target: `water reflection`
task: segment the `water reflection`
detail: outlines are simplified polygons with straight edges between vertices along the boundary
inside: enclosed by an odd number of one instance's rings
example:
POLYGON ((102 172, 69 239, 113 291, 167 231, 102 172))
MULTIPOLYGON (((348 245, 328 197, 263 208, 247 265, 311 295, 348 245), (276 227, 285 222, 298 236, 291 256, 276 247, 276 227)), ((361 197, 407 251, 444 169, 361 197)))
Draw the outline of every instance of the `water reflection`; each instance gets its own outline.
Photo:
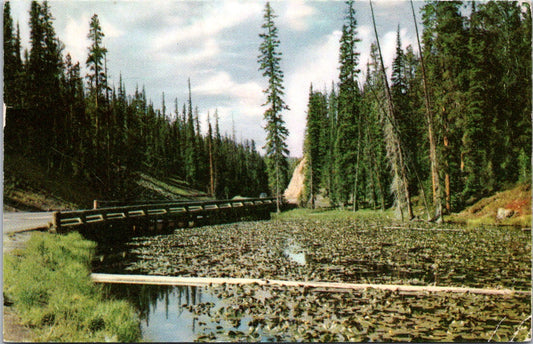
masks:
POLYGON ((132 285, 126 284, 109 284, 104 287, 110 296, 125 299, 135 305, 139 312, 141 320, 141 328, 144 341, 155 342, 191 342, 196 340, 201 336, 218 333, 222 329, 226 331, 246 331, 251 318, 244 316, 239 319, 230 323, 215 317, 210 317, 227 305, 224 301, 216 296, 205 287, 181 286, 132 285), (195 310, 202 309, 203 311, 195 312, 195 310))
POLYGON ((287 246, 283 252, 284 255, 289 259, 293 261, 299 265, 306 265, 307 262, 306 255, 305 251, 303 250, 301 246, 296 243, 289 241, 287 246))

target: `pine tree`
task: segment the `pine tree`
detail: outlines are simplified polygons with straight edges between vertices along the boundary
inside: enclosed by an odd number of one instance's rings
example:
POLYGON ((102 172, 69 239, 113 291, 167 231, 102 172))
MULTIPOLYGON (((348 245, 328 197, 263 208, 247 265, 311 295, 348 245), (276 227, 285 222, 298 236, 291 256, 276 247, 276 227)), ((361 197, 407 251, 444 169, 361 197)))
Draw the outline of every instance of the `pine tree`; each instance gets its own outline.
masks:
POLYGON ((20 99, 18 99, 17 78, 21 71, 22 67, 20 56, 20 35, 18 29, 15 35, 13 24, 13 20, 11 16, 10 1, 4 2, 3 27, 4 71, 4 103, 11 107, 18 107, 19 105, 20 99))
POLYGON ((65 104, 65 113, 66 115, 64 137, 64 151, 67 156, 77 158, 73 159, 69 159, 68 163, 71 165, 70 169, 75 176, 81 176, 87 152, 87 147, 89 143, 89 136, 87 132, 88 123, 85 117, 85 98, 83 81, 80 75, 80 67, 79 63, 73 63, 71 55, 67 54, 65 58, 65 71, 62 82, 62 94, 65 104))
POLYGON ((325 163, 327 145, 322 142, 326 139, 324 132, 328 129, 323 125, 328 122, 327 113, 327 102, 326 98, 322 93, 314 91, 311 84, 309 93, 309 97, 306 126, 304 141, 304 155, 306 159, 306 164, 304 172, 305 176, 304 191, 302 195, 304 203, 310 202, 311 207, 315 208, 315 199, 320 190, 325 163))
POLYGON ((27 105, 30 130, 38 130, 39 134, 35 133, 29 133, 31 148, 35 157, 46 163, 46 167, 50 169, 59 163, 60 158, 57 154, 61 149, 58 144, 58 140, 65 134, 61 132, 63 116, 61 112, 60 84, 62 73, 62 51, 63 47, 56 35, 53 25, 53 18, 47 1, 41 5, 33 0, 31 4, 30 17, 30 38, 31 48, 28 62, 26 91, 28 96, 27 105), (34 135, 39 137, 37 140, 34 135))
POLYGON ((209 194, 211 197, 215 197, 215 191, 216 187, 215 182, 215 157, 213 143, 213 134, 212 129, 209 112, 208 113, 207 121, 208 123, 207 144, 209 160, 209 194))
POLYGON ((193 115, 192 99, 190 83, 190 78, 188 81, 189 94, 187 112, 186 126, 185 143, 185 167, 186 171, 185 178, 186 176, 186 181, 193 185, 195 185, 197 181, 197 167, 196 142, 195 127, 193 115))
POLYGON ((427 77, 431 84, 432 111, 435 115, 436 129, 437 133, 442 139, 437 145, 440 149, 442 164, 441 168, 444 174, 444 190, 446 211, 449 212, 461 206, 461 201, 459 195, 463 187, 460 172, 461 159, 460 154, 460 138, 462 134, 462 128, 456 125, 465 112, 464 101, 467 84, 467 50, 468 44, 467 40, 468 34, 465 29, 465 24, 460 9, 462 3, 458 1, 434 1, 426 4, 423 9, 424 31, 423 35, 424 45, 424 57, 427 69, 427 77))
POLYGON ((394 112, 398 128, 399 139, 402 144, 405 157, 405 164, 410 172, 408 176, 408 185, 410 194, 419 193, 425 204, 429 220, 431 219, 420 174, 420 168, 417 153, 420 146, 420 127, 421 119, 417 115, 417 111, 411 107, 412 103, 411 100, 415 96, 410 88, 413 82, 408 77, 414 78, 415 71, 408 71, 407 57, 401 46, 400 27, 398 24, 396 44, 396 53, 392 64, 391 87, 391 95, 394 106, 394 112))
POLYGON ((24 84, 24 67, 21 59, 20 30, 18 24, 15 34, 13 26, 13 20, 11 16, 10 1, 5 1, 4 6, 3 26, 4 32, 3 40, 4 62, 3 72, 4 80, 4 84, 3 91, 5 108, 4 119, 8 126, 8 130, 5 130, 4 139, 4 146, 6 151, 23 151, 27 149, 26 141, 28 140, 27 134, 23 134, 20 129, 29 127, 32 121, 28 118, 28 114, 25 108, 24 101, 24 91, 26 88, 24 84), (13 128, 11 123, 20 123, 20 126, 13 128), (29 122, 25 124, 25 119, 29 122))
POLYGON ((106 192, 112 189, 113 177, 111 174, 111 145, 110 140, 111 130, 110 126, 111 122, 111 110, 109 107, 106 60, 107 50, 103 44, 104 34, 101 27, 98 15, 94 14, 91 18, 88 36, 91 44, 88 48, 88 56, 86 61, 86 65, 89 72, 86 76, 88 83, 87 113, 91 121, 91 125, 93 132, 91 135, 93 141, 92 144, 93 149, 90 160, 95 170, 99 177, 103 182, 103 187, 106 192))
POLYGON ((105 88, 106 82, 106 76, 104 67, 105 57, 107 53, 107 49, 103 45, 103 39, 105 36, 102 30, 99 19, 97 14, 94 14, 91 19, 90 26, 90 30, 88 36, 91 42, 91 46, 89 48, 89 53, 86 64, 91 73, 87 75, 90 85, 89 90, 95 104, 96 108, 98 108, 100 102, 102 102, 106 92, 105 88))
POLYGON ((359 182, 358 178, 360 161, 361 137, 360 91, 358 85, 357 77, 360 72, 358 68, 359 54, 356 50, 356 43, 360 41, 357 37, 357 24, 352 0, 347 1, 348 11, 343 28, 340 43, 340 63, 339 86, 338 103, 337 134, 335 144, 335 164, 334 199, 343 206, 347 204, 351 194, 355 211, 357 207, 359 190, 359 182))
POLYGON ((332 84, 332 88, 327 99, 327 107, 328 111, 327 116, 327 128, 324 132, 324 143, 326 147, 325 159, 322 174, 323 186, 325 190, 325 195, 329 197, 332 204, 335 203, 333 188, 334 186, 335 172, 334 174, 335 162, 334 150, 337 134, 337 97, 334 84, 332 84))
POLYGON ((369 171, 369 184, 371 200, 375 206, 379 206, 383 210, 391 204, 392 200, 388 191, 391 189, 392 183, 390 171, 391 169, 391 164, 388 158, 387 146, 391 140, 387 140, 387 134, 390 134, 390 126, 386 106, 387 101, 384 82, 381 71, 381 65, 379 58, 377 45, 373 43, 370 50, 370 60, 367 66, 366 80, 364 86, 364 104, 367 117, 365 124, 366 132, 365 156, 368 161, 369 171))
POLYGON ((486 97, 487 106, 491 111, 486 115, 492 120, 490 133, 491 139, 489 155, 496 180, 496 185, 500 185, 506 181, 522 179, 528 180, 527 176, 531 168, 531 25, 532 21, 530 3, 510 2, 498 2, 494 1, 481 4, 479 10, 480 27, 484 32, 486 39, 484 55, 488 55, 493 58, 484 63, 492 63, 487 66, 491 75, 490 85, 490 96, 486 97))
POLYGON ((263 91, 267 96, 267 102, 263 105, 268 107, 264 114, 264 118, 266 122, 265 128, 267 132, 266 144, 265 146, 270 189, 276 197, 277 201, 277 209, 279 213, 282 192, 288 182, 288 163, 287 159, 288 153, 287 145, 285 141, 288 135, 288 131, 282 116, 282 111, 288 109, 283 99, 284 94, 283 79, 284 75, 280 67, 281 57, 281 53, 279 49, 280 42, 278 38, 278 30, 274 23, 275 15, 268 1, 265 7, 263 29, 265 31, 258 36, 263 39, 259 49, 260 53, 258 57, 259 69, 268 80, 268 87, 263 91))
POLYGON ((468 44, 468 53, 470 62, 468 72, 468 80, 469 84, 467 90, 465 100, 467 100, 467 113, 461 123, 463 127, 463 134, 461 140, 461 165, 460 169, 464 176, 464 188, 462 191, 462 199, 467 203, 471 203, 483 196, 485 192, 484 188, 490 189, 491 180, 494 178, 485 147, 488 142, 488 138, 485 135, 487 131, 484 122, 484 116, 487 112, 485 100, 486 95, 484 91, 489 80, 486 79, 485 69, 486 49, 486 42, 479 28, 478 14, 475 7, 475 3, 472 3, 470 18, 470 22, 468 44), (483 178, 486 176, 491 176, 488 178, 483 178))

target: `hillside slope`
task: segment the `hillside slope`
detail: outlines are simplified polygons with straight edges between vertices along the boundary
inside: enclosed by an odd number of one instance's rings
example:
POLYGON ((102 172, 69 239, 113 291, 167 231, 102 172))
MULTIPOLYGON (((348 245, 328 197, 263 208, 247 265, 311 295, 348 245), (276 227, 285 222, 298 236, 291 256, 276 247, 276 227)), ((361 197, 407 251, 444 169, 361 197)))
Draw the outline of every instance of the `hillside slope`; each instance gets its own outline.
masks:
MULTIPOLYGON (((110 200, 106 195, 99 193, 83 182, 71 177, 47 171, 39 165, 26 158, 19 156, 5 156, 4 163, 4 190, 3 195, 4 199, 3 206, 4 211, 48 211, 72 209, 82 209, 91 208, 95 199, 102 200, 110 200)), ((190 187, 187 183, 175 177, 163 178, 158 178, 145 173, 138 173, 139 177, 132 195, 128 195, 128 201, 192 199, 207 199, 207 194, 190 187)))
POLYGON ((490 224, 513 225, 531 227, 532 204, 531 183, 525 183, 515 186, 514 188, 498 192, 489 197, 482 199, 470 207, 457 214, 452 214, 447 220, 455 222, 465 223, 473 225, 480 224, 490 224))

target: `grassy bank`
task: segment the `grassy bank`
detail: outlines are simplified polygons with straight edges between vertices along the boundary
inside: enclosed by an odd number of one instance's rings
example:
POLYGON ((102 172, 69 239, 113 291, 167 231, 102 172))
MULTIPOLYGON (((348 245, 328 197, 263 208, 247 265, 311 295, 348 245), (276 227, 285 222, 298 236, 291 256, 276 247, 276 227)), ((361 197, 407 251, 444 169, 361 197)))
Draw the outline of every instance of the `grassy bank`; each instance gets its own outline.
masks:
POLYGON ((320 209, 297 208, 292 210, 283 212, 278 214, 272 214, 272 218, 275 220, 307 220, 311 219, 322 220, 370 220, 374 219, 387 220, 393 220, 397 218, 393 210, 391 209, 385 211, 377 210, 362 209, 355 212, 351 210, 344 210, 336 209, 332 210, 320 209))
POLYGON ((445 217, 445 221, 466 224, 471 226, 492 225, 504 225, 526 227, 531 228, 532 220, 532 204, 531 183, 521 183, 507 190, 498 192, 491 196, 482 199, 459 213, 445 217), (498 218, 498 210, 507 211, 509 215, 498 218))
MULTIPOLYGON (((482 199, 460 212, 444 216, 445 223, 465 225, 472 227, 496 225, 513 226, 530 228, 532 223, 532 204, 531 183, 521 183, 507 190, 495 193, 494 195, 482 199), (498 217, 498 212, 504 210, 509 215, 502 217, 498 217)), ((286 220, 296 220, 309 219, 342 220, 346 219, 361 220, 369 220, 398 222, 399 218, 391 207, 385 211, 378 210, 362 209, 357 211, 334 209, 334 210, 298 208, 293 210, 273 215, 273 219, 286 220)), ((419 205, 415 205, 416 213, 421 219, 426 219, 425 210, 419 205)))
POLYGON ((28 242, 24 251, 13 253, 4 257, 4 296, 13 303, 14 308, 25 324, 32 329, 37 341, 82 341, 86 342, 99 341, 138 341, 141 336, 138 316, 134 308, 124 301, 110 300, 104 299, 102 287, 93 283, 90 278, 90 266, 96 244, 86 240, 77 232, 62 236, 36 232, 28 242))

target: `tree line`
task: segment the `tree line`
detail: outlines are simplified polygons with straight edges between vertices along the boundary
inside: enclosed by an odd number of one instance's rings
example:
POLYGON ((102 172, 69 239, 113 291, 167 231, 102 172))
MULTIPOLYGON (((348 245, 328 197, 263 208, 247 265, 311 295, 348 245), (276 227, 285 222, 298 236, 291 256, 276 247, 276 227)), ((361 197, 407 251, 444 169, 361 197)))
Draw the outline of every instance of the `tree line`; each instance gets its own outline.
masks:
POLYGON ((19 23, 15 26, 11 15, 10 4, 7 0, 4 4, 4 102, 7 107, 7 122, 4 140, 5 155, 20 154, 45 167, 49 172, 71 175, 88 183, 108 198, 121 199, 134 198, 139 172, 146 172, 159 177, 177 177, 213 197, 225 198, 237 195, 256 196, 269 190, 265 159, 258 153, 254 140, 236 141, 235 137, 220 133, 218 113, 208 114, 207 133, 201 134, 198 107, 193 105, 190 82, 188 99, 179 106, 177 98, 169 108, 163 92, 160 109, 156 109, 151 100, 147 99, 145 88, 136 88, 134 94, 127 94, 121 75, 117 88, 110 84, 107 66, 107 50, 104 43, 104 36, 97 13, 91 18, 88 36, 91 43, 85 63, 88 73, 82 77, 80 63, 73 60, 70 54, 64 54, 64 46, 55 33, 52 14, 48 2, 32 1, 30 11, 30 48, 22 50, 19 23))
POLYGON ((322 192, 336 206, 352 206, 354 210, 362 206, 386 208, 394 203, 404 218, 413 218, 412 202, 414 198, 425 208, 429 219, 440 220, 442 213, 459 210, 490 194, 514 183, 531 180, 531 12, 530 3, 490 1, 481 3, 456 1, 432 1, 425 3, 421 10, 423 30, 420 38, 412 2, 413 24, 418 36, 418 55, 412 45, 403 50, 398 26, 396 49, 389 79, 386 75, 376 29, 369 62, 361 67, 359 61, 356 12, 352 0, 346 2, 347 11, 340 41, 339 63, 339 82, 329 90, 317 90, 310 85, 304 151, 307 160, 305 186, 301 199, 302 204, 313 206, 317 195, 322 192), (360 76, 362 67, 366 71, 364 79, 360 76))

